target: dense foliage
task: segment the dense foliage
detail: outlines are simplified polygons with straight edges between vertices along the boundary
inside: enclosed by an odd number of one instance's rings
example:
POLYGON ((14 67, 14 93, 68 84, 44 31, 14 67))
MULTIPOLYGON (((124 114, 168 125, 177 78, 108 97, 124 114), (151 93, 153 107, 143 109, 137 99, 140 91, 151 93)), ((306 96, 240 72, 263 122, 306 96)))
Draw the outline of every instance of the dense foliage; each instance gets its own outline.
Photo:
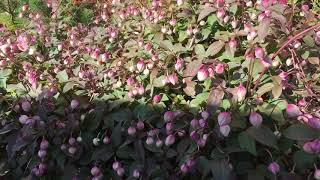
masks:
POLYGON ((282 0, 240 0, 171 0, 133 1, 75 5, 68 1, 47 0, 24 3, 17 1, 13 4, 0 4, 2 20, 0 36, 0 176, 6 179, 204 179, 224 180, 237 179, 320 179, 320 155, 320 18, 318 1, 282 0))

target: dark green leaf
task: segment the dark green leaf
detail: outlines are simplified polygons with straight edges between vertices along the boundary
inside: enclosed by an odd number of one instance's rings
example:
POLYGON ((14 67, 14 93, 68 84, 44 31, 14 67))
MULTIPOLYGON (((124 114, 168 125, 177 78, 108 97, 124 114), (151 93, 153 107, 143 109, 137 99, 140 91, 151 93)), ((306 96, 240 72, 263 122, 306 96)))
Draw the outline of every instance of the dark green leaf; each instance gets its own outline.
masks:
POLYGON ((247 151, 256 156, 257 155, 255 142, 254 139, 251 138, 247 133, 243 132, 239 134, 238 139, 239 144, 241 148, 247 151))
POLYGON ((253 126, 249 128, 246 131, 250 136, 260 143, 273 148, 278 149, 277 144, 277 139, 273 132, 268 128, 263 126, 259 128, 253 127, 253 126))
POLYGON ((299 124, 301 123, 292 125, 289 127, 283 132, 284 136, 290 139, 297 140, 311 140, 319 137, 320 133, 315 130, 304 124, 299 124))

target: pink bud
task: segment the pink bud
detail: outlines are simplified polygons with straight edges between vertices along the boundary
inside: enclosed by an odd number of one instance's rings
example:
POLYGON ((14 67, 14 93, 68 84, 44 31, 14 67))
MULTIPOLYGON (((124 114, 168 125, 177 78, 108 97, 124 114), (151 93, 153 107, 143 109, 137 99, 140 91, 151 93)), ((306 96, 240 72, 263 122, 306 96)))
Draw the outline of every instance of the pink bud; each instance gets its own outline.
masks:
POLYGON ((201 115, 203 119, 207 120, 209 116, 210 115, 208 111, 205 111, 201 112, 201 115))
POLYGON ((138 93, 139 95, 143 95, 145 91, 145 88, 141 85, 138 89, 138 93))
POLYGON ((227 137, 229 135, 230 131, 231 130, 229 125, 222 125, 224 126, 220 126, 220 132, 223 136, 227 137))
POLYGON ((135 127, 132 126, 128 128, 128 134, 131 135, 135 135, 136 131, 135 127))
POLYGON ((174 85, 178 82, 178 77, 175 73, 170 75, 169 75, 168 79, 171 84, 174 85))
POLYGON ((166 130, 168 134, 172 131, 173 127, 173 124, 169 122, 167 123, 166 124, 166 130))
POLYGON ((161 147, 163 145, 163 141, 159 139, 156 141, 156 146, 159 147, 161 147))
POLYGON ((31 109, 31 104, 27 101, 23 101, 25 102, 22 102, 21 106, 24 111, 27 112, 31 109))
POLYGON ((42 139, 41 143, 40 144, 40 149, 44 150, 48 148, 49 146, 49 144, 47 140, 46 139, 42 139))
POLYGON ((143 121, 139 121, 136 125, 137 129, 139 130, 143 130, 144 128, 144 122, 143 121))
POLYGON ((144 70, 145 66, 144 60, 142 59, 138 61, 137 65, 137 69, 140 73, 141 72, 144 70))
POLYGON ((229 112, 220 112, 218 116, 218 124, 221 126, 228 125, 231 121, 231 116, 229 112))
POLYGON ((309 6, 307 4, 303 4, 301 7, 302 11, 307 12, 309 11, 309 6))
POLYGON ((180 6, 184 3, 184 0, 177 0, 177 5, 180 6))
POLYGON ((183 67, 184 62, 183 59, 179 58, 178 58, 175 64, 175 69, 178 71, 182 69, 183 67))
POLYGON ((232 26, 235 30, 236 26, 237 28, 238 22, 237 20, 233 20, 231 23, 232 26))
POLYGON ((248 33, 251 32, 252 28, 253 28, 251 23, 248 23, 244 24, 244 31, 248 33))
POLYGON ((112 168, 115 170, 117 170, 122 167, 121 166, 120 162, 116 161, 114 163, 113 161, 112 168))
POLYGON ((175 115, 173 111, 167 111, 164 115, 164 121, 167 122, 172 121, 175 117, 175 115))
POLYGON ((203 119, 200 119, 199 122, 199 126, 203 128, 207 125, 207 121, 203 119))
POLYGON ((189 36, 191 36, 193 34, 193 30, 191 26, 189 27, 188 27, 186 31, 189 36))
POLYGON ((173 26, 176 24, 177 20, 173 18, 173 20, 172 18, 169 23, 172 27, 173 26))
POLYGON ((146 144, 149 145, 153 144, 154 142, 153 138, 152 137, 148 137, 146 140, 146 144))
POLYGON ((267 17, 267 15, 263 12, 259 14, 258 17, 258 21, 261 21, 267 17))
POLYGON ((117 171, 118 176, 122 177, 123 176, 125 171, 124 168, 119 168, 117 171))
POLYGON ((299 116, 301 113, 300 109, 299 108, 299 107, 294 104, 288 104, 287 109, 286 107, 286 112, 288 116, 289 117, 293 118, 299 116))
POLYGON ((109 58, 110 57, 110 53, 108 52, 105 53, 101 55, 101 60, 102 62, 106 62, 109 58))
POLYGON ((298 105, 303 107, 306 106, 306 102, 304 98, 303 98, 299 100, 298 105))
POLYGON ((313 117, 313 118, 308 119, 308 125, 313 128, 316 129, 320 130, 320 119, 318 118, 313 117))
POLYGON ((40 158, 44 158, 46 155, 46 150, 44 150, 40 149, 38 152, 38 157, 40 158))
POLYGON ((187 173, 188 171, 188 167, 185 163, 181 165, 180 168, 181 172, 183 173, 187 173))
POLYGON ((229 41, 229 45, 231 49, 236 49, 237 44, 237 40, 236 39, 232 39, 229 41))
POLYGON ((78 108, 80 104, 78 100, 74 99, 72 100, 70 105, 72 109, 74 109, 78 108))
POLYGON ((72 146, 68 148, 68 152, 73 155, 74 154, 76 153, 77 149, 76 147, 72 146))
POLYGON ((29 118, 29 117, 25 115, 21 115, 19 118, 19 122, 23 124, 27 124, 26 123, 29 118))
POLYGON ((225 9, 221 8, 220 9, 219 8, 217 12, 217 16, 220 20, 221 19, 225 16, 226 12, 225 9))
POLYGON ((259 59, 262 59, 265 55, 265 54, 264 50, 260 47, 256 47, 255 50, 255 57, 259 59))
POLYGON ((238 102, 242 102, 245 98, 246 94, 246 89, 241 83, 236 89, 237 100, 238 102))
POLYGON ((215 68, 215 72, 218 74, 222 74, 224 71, 224 64, 220 63, 216 65, 215 68))
POLYGON ((133 172, 133 177, 138 178, 140 177, 140 173, 139 170, 135 169, 133 172))
POLYGON ((70 145, 75 145, 76 143, 76 139, 74 137, 70 137, 68 141, 70 145))
POLYGON ((280 166, 277 164, 279 163, 273 162, 269 164, 268 169, 271 173, 276 174, 280 171, 280 166))
POLYGON ((171 146, 173 143, 174 145, 175 139, 174 135, 170 134, 172 135, 167 136, 165 141, 165 145, 167 146, 171 146))
POLYGON ((320 180, 320 170, 318 169, 316 169, 314 173, 314 177, 316 180, 320 180))
POLYGON ((0 67, 5 67, 7 65, 7 61, 5 60, 0 60, 0 67))
POLYGON ((217 0, 216 3, 217 8, 222 8, 224 6, 225 2, 225 0, 217 0))
POLYGON ((109 137, 107 136, 106 135, 103 139, 103 143, 106 144, 110 144, 111 141, 109 137))
POLYGON ((199 125, 199 121, 197 119, 193 119, 190 124, 192 124, 190 125, 194 128, 197 128, 199 125))
POLYGON ((253 126, 258 127, 260 126, 263 120, 261 115, 259 113, 255 112, 251 112, 249 119, 250 122, 253 126))
POLYGON ((199 81, 203 81, 208 78, 209 74, 207 69, 204 67, 203 67, 198 71, 197 76, 197 77, 199 81))
POLYGON ((95 167, 92 167, 91 172, 92 175, 94 176, 98 176, 100 174, 100 170, 97 166, 93 166, 95 167))
POLYGON ((157 94, 159 95, 155 95, 153 98, 153 102, 155 103, 159 103, 161 100, 161 95, 157 94))

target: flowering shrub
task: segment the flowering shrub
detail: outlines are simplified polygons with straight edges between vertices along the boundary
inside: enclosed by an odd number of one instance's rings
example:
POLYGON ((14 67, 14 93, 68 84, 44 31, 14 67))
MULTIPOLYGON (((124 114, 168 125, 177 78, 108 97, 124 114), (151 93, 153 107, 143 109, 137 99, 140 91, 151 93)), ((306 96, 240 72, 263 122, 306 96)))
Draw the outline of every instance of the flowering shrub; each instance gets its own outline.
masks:
POLYGON ((1 26, 0 49, 0 110, 1 176, 7 179, 89 179, 201 179, 215 179, 219 180, 240 179, 308 179, 312 177, 320 179, 319 161, 320 143, 320 62, 319 58, 320 42, 319 6, 316 1, 260 0, 256 1, 216 0, 189 1, 183 0, 168 0, 113 2, 113 4, 101 3, 76 10, 84 17, 70 17, 70 2, 46 1, 48 13, 30 10, 27 3, 19 10, 19 17, 25 21, 24 26, 14 29, 1 26))

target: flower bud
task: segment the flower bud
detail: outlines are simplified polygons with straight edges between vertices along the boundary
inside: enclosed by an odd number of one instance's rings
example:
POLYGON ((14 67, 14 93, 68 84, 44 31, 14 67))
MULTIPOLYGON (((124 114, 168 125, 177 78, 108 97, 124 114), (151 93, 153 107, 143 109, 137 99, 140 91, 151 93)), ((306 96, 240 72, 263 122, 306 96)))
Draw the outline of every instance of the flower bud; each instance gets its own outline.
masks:
POLYGON ((231 130, 229 125, 222 125, 224 126, 220 126, 220 132, 223 136, 227 137, 229 135, 230 131, 231 130))
POLYGON ((184 3, 184 0, 177 0, 177 5, 180 6, 184 3))
POLYGON ((49 147, 49 143, 46 139, 42 139, 41 143, 40 144, 40 149, 45 150, 49 147))
POLYGON ((68 141, 70 145, 75 145, 76 143, 76 139, 72 137, 71 138, 70 137, 68 141))
POLYGON ((188 167, 185 163, 181 165, 180 168, 181 172, 183 173, 187 173, 188 171, 188 167))
POLYGON ((280 171, 280 167, 277 162, 273 162, 269 164, 268 169, 271 173, 276 174, 280 171))
POLYGON ((200 136, 196 131, 192 131, 190 134, 190 136, 192 140, 197 141, 200 137, 200 136))
POLYGON ((218 74, 222 74, 224 71, 224 64, 220 63, 216 65, 215 68, 215 72, 218 74))
POLYGON ((125 171, 124 168, 119 168, 117 171, 118 176, 122 177, 123 176, 125 171))
POLYGON ((115 171, 119 169, 120 167, 121 169, 121 165, 120 162, 116 161, 114 163, 113 161, 112 167, 114 171, 115 169, 115 171))
POLYGON ((103 139, 103 143, 106 144, 110 144, 111 141, 109 137, 107 136, 106 135, 103 139))
POLYGON ((207 121, 203 119, 200 119, 199 122, 199 126, 203 128, 206 127, 207 123, 207 121))
POLYGON ((176 24, 177 22, 178 21, 174 18, 170 20, 169 23, 171 26, 177 25, 176 24))
POLYGON ((19 122, 22 124, 26 124, 26 123, 29 118, 29 117, 25 115, 21 115, 19 118, 19 122))
POLYGON ((74 109, 78 108, 80 104, 78 100, 74 99, 72 100, 70 105, 72 109, 74 109))
POLYGON ((91 171, 90 171, 93 177, 94 176, 98 176, 100 174, 100 170, 97 166, 93 166, 95 167, 92 167, 91 171))
POLYGON ((155 103, 159 103, 161 100, 161 95, 157 94, 159 95, 155 95, 153 98, 153 102, 155 103))
POLYGON ((174 85, 178 82, 178 77, 175 73, 170 75, 169 75, 168 79, 171 84, 174 85))
POLYGON ((75 154, 77 150, 76 147, 72 146, 68 148, 68 152, 73 155, 75 154))
POLYGON ((190 37, 193 33, 193 30, 191 26, 187 28, 186 32, 190 37))
POLYGON ((146 144, 149 145, 153 144, 154 142, 153 137, 151 137, 149 136, 146 140, 146 144))
POLYGON ((139 170, 135 169, 133 172, 133 177, 135 178, 139 178, 140 177, 140 173, 139 170))
POLYGON ((225 16, 226 12, 223 8, 219 8, 221 9, 218 9, 217 13, 217 17, 220 19, 221 19, 225 16))
POLYGON ((320 180, 320 170, 318 169, 316 169, 314 173, 314 177, 316 180, 320 180))
POLYGON ((78 143, 82 142, 82 137, 80 136, 78 136, 76 140, 78 141, 76 142, 80 142, 78 143))
POLYGON ((166 130, 168 134, 172 131, 173 127, 173 124, 171 122, 167 122, 169 123, 166 123, 166 130))
POLYGON ((136 131, 135 127, 131 126, 130 126, 127 131, 128 131, 128 134, 132 136, 133 135, 135 135, 136 131))
POLYGON ((255 112, 251 112, 249 119, 250 122, 253 126, 258 127, 260 126, 263 120, 261 115, 259 113, 255 112))
POLYGON ((229 41, 229 45, 231 49, 236 49, 237 44, 237 40, 236 39, 232 39, 229 41))
POLYGON ((301 113, 300 109, 299 108, 299 107, 294 104, 288 104, 286 110, 286 114, 287 112, 288 117, 294 118, 300 115, 301 113))
POLYGON ((144 59, 143 61, 142 59, 138 61, 137 65, 137 69, 140 73, 141 72, 144 70, 145 66, 144 59))
POLYGON ((318 118, 313 117, 313 118, 308 119, 308 125, 313 128, 316 129, 320 130, 320 119, 318 118))
POLYGON ((220 112, 218 116, 218 124, 221 126, 228 125, 231 121, 231 116, 229 112, 220 112))
POLYGON ((167 136, 165 141, 165 145, 167 146, 171 146, 173 143, 174 145, 175 139, 174 135, 170 134, 172 135, 167 136))
POLYGON ((167 122, 174 120, 175 116, 174 112, 172 111, 167 111, 164 115, 164 121, 167 122))
POLYGON ((204 111, 200 113, 202 114, 201 115, 204 120, 207 120, 208 119, 210 114, 209 113, 208 111, 204 111))
POLYGON ((178 58, 175 64, 175 69, 178 71, 182 69, 183 67, 184 62, 183 59, 178 58))
POLYGON ((246 89, 241 83, 236 89, 237 100, 238 102, 242 102, 245 98, 246 94, 246 89))
POLYGON ((262 59, 265 55, 265 54, 264 50, 260 47, 256 47, 255 50, 255 57, 259 59, 262 59))
POLYGON ((191 127, 196 128, 199 126, 199 121, 197 119, 193 119, 190 124, 191 124, 191 127))
POLYGON ((40 158, 44 158, 45 157, 47 153, 46 154, 46 150, 44 150, 40 149, 38 152, 38 157, 40 158))
POLYGON ((203 81, 208 78, 209 74, 207 69, 204 67, 200 69, 197 74, 197 77, 199 81, 203 81))
POLYGON ((303 107, 307 105, 306 104, 305 98, 303 98, 298 101, 298 105, 303 107))

